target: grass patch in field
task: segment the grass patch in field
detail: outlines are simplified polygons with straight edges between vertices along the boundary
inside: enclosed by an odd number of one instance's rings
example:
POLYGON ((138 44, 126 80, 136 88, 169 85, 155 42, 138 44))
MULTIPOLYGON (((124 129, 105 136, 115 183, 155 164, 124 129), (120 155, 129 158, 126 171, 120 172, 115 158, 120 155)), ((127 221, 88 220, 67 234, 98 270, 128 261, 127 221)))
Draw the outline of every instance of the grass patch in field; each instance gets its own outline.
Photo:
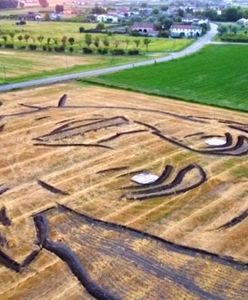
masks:
POLYGON ((246 46, 228 45, 212 45, 206 47, 198 53, 184 58, 164 63, 132 69, 91 79, 91 81, 99 84, 147 93, 176 98, 193 102, 246 111, 248 111, 248 67, 247 50, 246 46))

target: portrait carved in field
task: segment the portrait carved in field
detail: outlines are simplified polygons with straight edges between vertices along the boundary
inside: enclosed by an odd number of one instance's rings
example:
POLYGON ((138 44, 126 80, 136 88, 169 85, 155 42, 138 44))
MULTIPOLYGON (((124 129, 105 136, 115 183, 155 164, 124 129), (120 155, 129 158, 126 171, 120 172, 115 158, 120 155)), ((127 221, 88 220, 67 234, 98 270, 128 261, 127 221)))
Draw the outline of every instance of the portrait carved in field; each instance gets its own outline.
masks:
POLYGON ((248 210, 243 193, 236 193, 237 199, 233 199, 234 186, 245 194, 246 180, 224 172, 227 164, 232 168, 246 164, 248 149, 248 123, 223 116, 207 116, 202 113, 184 111, 155 103, 153 107, 114 99, 110 104, 102 103, 104 88, 93 100, 83 101, 78 94, 76 100, 70 93, 49 104, 20 102, 19 107, 2 113, 0 124, 1 155, 0 178, 0 278, 0 299, 177 299, 184 298, 190 299, 244 299, 247 291, 247 247, 242 247, 242 236, 247 228, 248 210), (231 209, 236 200, 239 204, 238 209, 231 209), (228 241, 230 250, 226 246, 228 241))

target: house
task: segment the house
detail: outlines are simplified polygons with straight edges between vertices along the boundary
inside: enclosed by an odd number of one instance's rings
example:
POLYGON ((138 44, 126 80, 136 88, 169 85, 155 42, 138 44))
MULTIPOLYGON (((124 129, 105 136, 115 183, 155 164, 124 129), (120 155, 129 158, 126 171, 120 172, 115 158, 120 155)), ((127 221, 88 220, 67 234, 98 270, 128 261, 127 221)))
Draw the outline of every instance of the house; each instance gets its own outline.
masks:
POLYGON ((39 0, 22 0, 18 1, 18 7, 22 8, 27 7, 33 7, 40 6, 39 0))
POLYGON ((159 32, 156 29, 153 23, 138 23, 136 21, 132 27, 132 31, 141 35, 151 36, 155 37, 158 36, 159 32))
POLYGON ((103 14, 99 15, 96 15, 96 20, 97 22, 108 23, 118 23, 119 18, 118 17, 118 16, 111 14, 103 14))
POLYGON ((198 37, 202 35, 202 28, 198 26, 193 25, 175 24, 171 26, 170 31, 170 36, 175 38, 194 37, 198 37))
POLYGON ((238 20, 237 23, 242 26, 247 26, 248 24, 248 19, 242 18, 238 20))

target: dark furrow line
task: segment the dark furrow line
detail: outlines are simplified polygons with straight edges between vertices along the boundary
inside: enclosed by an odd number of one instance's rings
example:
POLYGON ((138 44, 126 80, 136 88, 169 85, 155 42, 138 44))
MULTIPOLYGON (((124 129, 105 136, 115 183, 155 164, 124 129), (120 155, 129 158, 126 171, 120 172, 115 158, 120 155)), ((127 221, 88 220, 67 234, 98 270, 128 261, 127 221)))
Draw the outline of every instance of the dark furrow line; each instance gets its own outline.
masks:
POLYGON ((37 183, 43 188, 49 191, 49 192, 53 192, 52 193, 61 195, 66 196, 70 195, 69 193, 61 190, 55 187, 50 185, 45 182, 38 179, 37 178, 37 183))
POLYGON ((35 121, 43 120, 44 119, 51 118, 51 116, 45 116, 43 117, 35 118, 35 121))
POLYGON ((149 233, 138 230, 127 226, 109 222, 97 219, 84 214, 78 212, 64 205, 58 204, 58 209, 62 211, 69 212, 73 214, 88 224, 98 226, 102 226, 107 229, 113 229, 120 232, 125 231, 129 232, 131 234, 135 237, 140 238, 145 238, 152 239, 158 242, 165 248, 170 251, 187 255, 193 257, 199 256, 204 259, 208 259, 240 270, 248 271, 248 264, 241 261, 236 261, 231 257, 227 256, 223 256, 200 249, 186 246, 175 243, 156 236, 149 233))
POLYGON ((160 132, 160 130, 154 126, 151 125, 144 122, 138 121, 132 121, 135 123, 146 127, 154 131, 159 132, 160 132))
POLYGON ((247 144, 248 140, 247 137, 243 136, 238 136, 238 140, 236 144, 232 148, 220 150, 208 150, 210 151, 202 150, 198 150, 185 145, 179 142, 160 133, 156 132, 152 132, 152 134, 153 134, 164 140, 183 148, 197 153, 209 155, 213 155, 240 156, 246 155, 248 152, 248 143, 247 146, 241 153, 234 153, 239 151, 242 146, 244 146, 244 142, 246 142, 247 144))
POLYGON ((232 129, 233 129, 243 132, 248 133, 248 129, 247 129, 233 125, 229 125, 228 127, 232 129))
POLYGON ((0 186, 0 195, 1 195, 8 191, 10 188, 6 187, 3 187, 1 184, 0 186))
POLYGON ((124 135, 130 135, 138 133, 143 133, 148 131, 146 130, 132 130, 134 131, 130 131, 118 133, 107 138, 102 139, 98 141, 99 144, 102 143, 108 142, 116 139, 124 135))
POLYGON ((74 275, 84 287, 90 295, 96 299, 101 300, 115 300, 119 299, 118 297, 112 294, 107 290, 99 286, 94 282, 92 281, 87 273, 82 266, 80 261, 70 248, 65 245, 61 243, 56 243, 49 240, 46 240, 44 247, 47 250, 53 253, 66 263, 69 268, 74 275))
POLYGON ((193 134, 189 134, 185 136, 183 137, 186 138, 187 138, 200 135, 204 134, 204 132, 198 132, 193 134))
POLYGON ((4 207, 2 207, 0 211, 0 223, 1 223, 5 226, 9 226, 11 225, 11 221, 7 215, 6 208, 4 207))
POLYGON ((82 143, 72 144, 54 144, 38 143, 34 143, 33 146, 37 146, 52 147, 94 147, 107 149, 112 150, 113 148, 108 146, 96 144, 86 144, 82 143))
MULTIPOLYGON (((97 121, 95 121, 85 124, 77 126, 70 128, 68 128, 60 132, 65 132, 81 128, 93 125, 97 125, 103 123, 103 124, 107 122, 110 122, 115 120, 122 119, 123 122, 127 122, 128 124, 129 120, 128 119, 122 116, 118 116, 110 118, 97 121)), ((51 133, 47 134, 40 137, 47 137, 51 135, 51 133)), ((102 127, 100 128, 107 128, 104 126, 102 127)), ((116 126, 115 124, 114 126, 116 126)))
POLYGON ((245 220, 248 216, 248 209, 244 211, 244 212, 237 216, 232 219, 226 223, 215 229, 216 230, 222 230, 230 228, 235 226, 245 220))
POLYGON ((68 98, 67 94, 63 94, 65 95, 62 95, 58 102, 58 107, 60 108, 65 106, 66 104, 67 98, 68 98))
POLYGON ((6 124, 2 124, 0 127, 0 131, 1 133, 4 129, 6 124))

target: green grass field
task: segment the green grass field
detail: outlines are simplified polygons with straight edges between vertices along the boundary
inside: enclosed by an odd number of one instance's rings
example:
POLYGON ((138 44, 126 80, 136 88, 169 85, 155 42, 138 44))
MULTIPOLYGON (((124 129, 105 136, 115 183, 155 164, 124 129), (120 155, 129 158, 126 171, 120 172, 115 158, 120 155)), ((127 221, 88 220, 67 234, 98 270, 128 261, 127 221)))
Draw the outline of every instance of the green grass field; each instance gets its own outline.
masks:
MULTIPOLYGON (((40 44, 36 41, 38 36, 45 36, 42 44, 46 44, 47 37, 57 38, 60 45, 63 36, 75 38, 74 50, 81 49, 85 44, 85 33, 79 33, 79 27, 83 27, 86 29, 95 28, 96 24, 89 23, 51 22, 29 22, 24 26, 16 26, 15 21, 5 20, 0 20, 0 43, 4 43, 1 37, 7 35, 9 42, 14 42, 15 45, 26 44, 24 40, 20 43, 17 38, 18 36, 27 34, 31 36, 29 43, 32 42, 32 36, 36 39, 35 43, 40 44), (13 41, 8 35, 11 32, 15 32, 15 36, 13 41)), ((152 38, 148 50, 151 52, 162 52, 179 51, 192 43, 192 40, 186 39, 182 39, 178 40, 162 38, 152 38)), ((139 47, 140 50, 145 51, 146 49, 143 43, 144 37, 137 37, 114 34, 108 36, 105 34, 92 34, 93 40, 97 35, 100 39, 100 46, 104 46, 101 41, 107 36, 110 43, 110 47, 114 48, 117 40, 118 42, 118 48, 131 49, 135 48, 134 40, 138 39, 141 41, 139 47), (129 41, 128 45, 126 42, 127 38, 129 41)), ((52 40, 50 44, 54 44, 52 40)), ((94 48, 94 44, 90 46, 94 48)))
POLYGON ((235 109, 248 111, 248 50, 247 46, 227 45, 211 45, 196 54, 180 59, 168 62, 145 67, 141 67, 95 78, 89 81, 100 84, 138 91, 181 99, 194 102, 235 109))

